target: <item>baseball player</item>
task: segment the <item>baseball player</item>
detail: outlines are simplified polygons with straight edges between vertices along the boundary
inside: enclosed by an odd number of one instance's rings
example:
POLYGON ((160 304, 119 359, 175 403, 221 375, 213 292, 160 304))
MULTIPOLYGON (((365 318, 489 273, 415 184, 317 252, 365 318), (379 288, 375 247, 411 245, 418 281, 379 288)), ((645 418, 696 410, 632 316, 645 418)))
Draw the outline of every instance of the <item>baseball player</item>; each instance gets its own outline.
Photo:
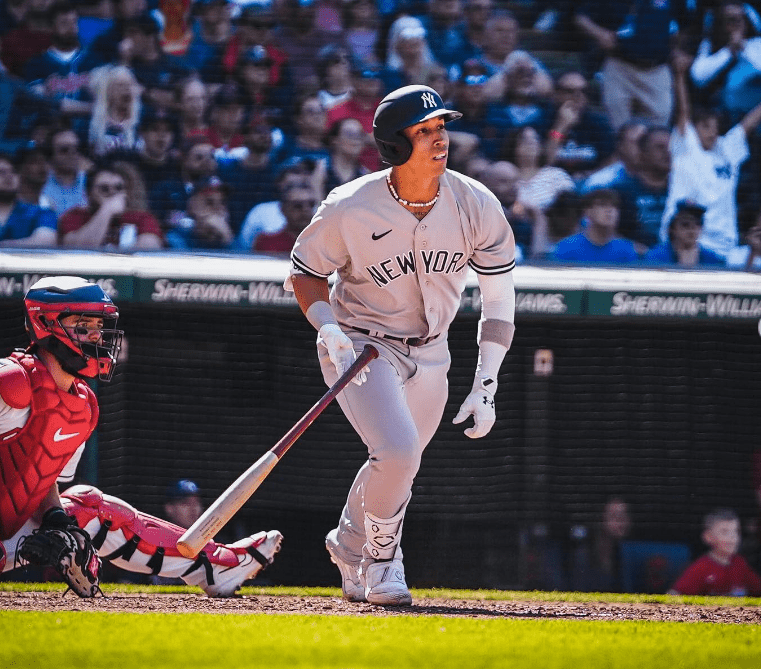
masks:
POLYGON ((21 562, 53 566, 80 597, 94 596, 99 590, 99 567, 103 558, 128 571, 182 578, 186 583, 200 586, 211 596, 226 597, 272 561, 283 539, 279 531, 260 532, 230 545, 208 543, 195 561, 181 556, 175 546, 185 529, 138 511, 125 502, 88 485, 72 486, 60 495, 57 482, 71 482, 86 441, 96 427, 99 411, 97 400, 84 379, 111 380, 124 332, 116 329, 118 309, 100 287, 77 277, 52 277, 39 280, 28 290, 24 301, 27 329, 32 344, 25 351, 0 359, 0 571, 12 570, 21 562))
POLYGON ((459 424, 472 415, 475 423, 464 432, 473 439, 487 435, 495 420, 494 397, 499 369, 513 338, 515 297, 511 271, 515 263, 515 239, 497 198, 478 181, 446 169, 449 140, 444 124, 462 115, 445 108, 441 98, 432 88, 408 85, 391 93, 380 102, 374 115, 374 135, 381 157, 392 168, 358 178, 333 190, 320 205, 309 226, 299 235, 292 252, 293 267, 285 285, 293 290, 301 308, 317 332, 318 356, 326 383, 331 386, 368 342, 381 352, 338 397, 339 405, 367 447, 369 457, 355 478, 337 528, 327 533, 326 547, 341 573, 344 599, 383 605, 406 605, 413 601, 406 584, 400 544, 403 521, 423 451, 439 426, 447 397, 447 372, 451 363, 446 334, 459 306, 469 266, 477 273, 482 297, 482 313, 478 333, 479 356, 473 387, 453 421, 459 424), (329 292, 328 277, 338 274, 329 292))

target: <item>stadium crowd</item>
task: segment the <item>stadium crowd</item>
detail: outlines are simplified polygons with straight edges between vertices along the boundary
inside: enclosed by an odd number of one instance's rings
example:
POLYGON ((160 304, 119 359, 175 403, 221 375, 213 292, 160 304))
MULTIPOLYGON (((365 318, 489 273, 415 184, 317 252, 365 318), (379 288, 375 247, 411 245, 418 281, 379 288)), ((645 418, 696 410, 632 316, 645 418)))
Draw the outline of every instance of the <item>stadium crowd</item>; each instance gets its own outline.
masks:
POLYGON ((406 84, 428 84, 465 116, 450 124, 449 167, 482 181, 498 196, 515 231, 521 261, 724 267, 761 271, 761 18, 755 6, 736 0, 581 0, 201 0, 0 0, 0 246, 141 251, 165 249, 287 254, 321 199, 334 187, 382 167, 371 135, 374 107, 387 92, 406 84))

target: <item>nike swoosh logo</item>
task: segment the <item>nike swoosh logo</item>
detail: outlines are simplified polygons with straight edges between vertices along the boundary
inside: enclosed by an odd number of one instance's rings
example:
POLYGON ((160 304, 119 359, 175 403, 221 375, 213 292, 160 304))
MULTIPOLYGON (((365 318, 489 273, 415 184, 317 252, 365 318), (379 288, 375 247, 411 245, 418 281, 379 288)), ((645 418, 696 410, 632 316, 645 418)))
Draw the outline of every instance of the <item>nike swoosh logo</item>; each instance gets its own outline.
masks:
POLYGON ((59 442, 79 435, 79 432, 68 434, 62 433, 62 428, 60 428, 54 433, 53 438, 54 442, 59 442))
POLYGON ((389 230, 385 232, 378 235, 379 234, 374 233, 371 235, 372 239, 376 241, 379 240, 384 237, 392 231, 393 230, 389 230))

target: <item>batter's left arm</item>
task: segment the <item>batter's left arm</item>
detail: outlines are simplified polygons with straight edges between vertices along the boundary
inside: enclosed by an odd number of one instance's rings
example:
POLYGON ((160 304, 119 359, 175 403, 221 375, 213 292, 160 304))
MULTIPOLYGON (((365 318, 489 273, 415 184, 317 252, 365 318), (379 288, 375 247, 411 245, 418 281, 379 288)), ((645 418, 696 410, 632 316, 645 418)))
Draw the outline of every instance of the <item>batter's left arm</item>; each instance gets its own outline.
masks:
POLYGON ((498 383, 498 373, 505 356, 511 345, 515 328, 514 324, 515 306, 515 291, 512 271, 499 274, 479 274, 478 278, 482 303, 482 312, 478 328, 478 338, 479 354, 473 387, 453 421, 457 425, 472 415, 474 419, 474 426, 465 430, 465 434, 473 439, 485 436, 491 429, 496 419, 494 399, 498 383))

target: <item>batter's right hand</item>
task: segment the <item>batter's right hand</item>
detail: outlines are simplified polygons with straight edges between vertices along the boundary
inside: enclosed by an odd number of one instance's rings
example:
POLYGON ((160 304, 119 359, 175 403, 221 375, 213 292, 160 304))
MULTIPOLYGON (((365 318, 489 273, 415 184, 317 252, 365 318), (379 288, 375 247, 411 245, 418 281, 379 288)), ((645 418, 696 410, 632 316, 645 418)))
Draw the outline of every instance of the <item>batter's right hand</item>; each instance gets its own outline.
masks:
MULTIPOLYGON (((351 339, 335 324, 325 324, 320 328, 318 343, 322 343, 327 349, 330 360, 334 365, 339 377, 347 370, 356 359, 356 354, 353 347, 354 345, 351 339)), ((359 386, 366 381, 367 366, 354 376, 352 382, 359 386)))

